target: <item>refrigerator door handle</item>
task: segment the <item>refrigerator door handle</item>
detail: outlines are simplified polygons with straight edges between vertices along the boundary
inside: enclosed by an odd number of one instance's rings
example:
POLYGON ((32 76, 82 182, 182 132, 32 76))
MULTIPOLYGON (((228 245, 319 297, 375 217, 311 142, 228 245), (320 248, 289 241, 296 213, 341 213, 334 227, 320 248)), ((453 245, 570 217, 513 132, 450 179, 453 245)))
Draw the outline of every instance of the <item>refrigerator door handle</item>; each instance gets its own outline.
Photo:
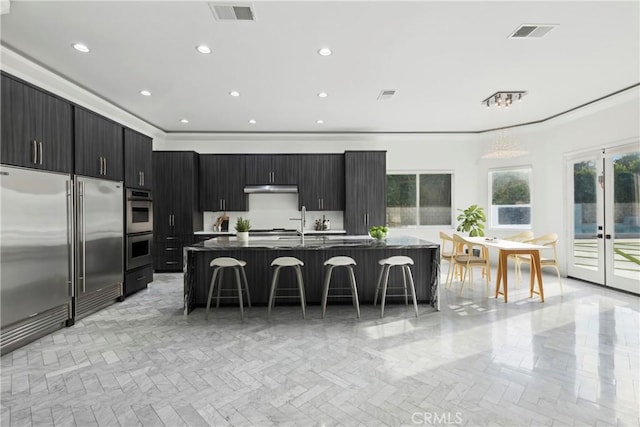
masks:
POLYGON ((79 196, 81 227, 81 252, 82 260, 81 264, 82 268, 82 274, 79 278, 82 282, 82 292, 84 293, 86 290, 86 235, 85 212, 84 189, 84 182, 79 180, 79 196))
MULTIPOLYGON (((69 251, 70 255, 75 253, 75 242, 73 234, 73 195, 73 181, 69 179, 66 183, 67 191, 67 231, 69 251)), ((72 259, 74 257, 69 257, 69 278, 70 294, 73 298, 75 295, 74 283, 75 281, 75 274, 74 263, 72 259)))

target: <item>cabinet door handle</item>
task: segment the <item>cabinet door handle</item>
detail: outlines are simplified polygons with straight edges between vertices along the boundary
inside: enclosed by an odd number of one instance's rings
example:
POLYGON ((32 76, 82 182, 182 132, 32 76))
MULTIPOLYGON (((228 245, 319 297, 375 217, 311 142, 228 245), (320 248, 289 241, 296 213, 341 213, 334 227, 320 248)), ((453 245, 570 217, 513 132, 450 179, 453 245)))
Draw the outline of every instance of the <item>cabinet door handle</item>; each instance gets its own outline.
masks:
POLYGON ((103 173, 103 168, 102 157, 99 157, 99 175, 102 175, 103 173))
POLYGON ((171 223, 171 219, 172 215, 169 215, 169 226, 173 225, 171 223))
POLYGON ((223 211, 226 211, 226 199, 222 199, 223 203, 223 211))
POLYGON ((222 203, 222 199, 219 199, 219 210, 221 211, 223 210, 222 203))
POLYGON ((34 140, 32 142, 32 162, 33 164, 37 164, 37 142, 38 141, 34 140))
POLYGON ((146 185, 145 184, 145 176, 144 172, 141 172, 142 176, 142 186, 146 185))
POLYGON ((369 215, 367 212, 366 217, 366 223, 368 226, 369 222, 369 215))
POLYGON ((107 159, 105 156, 104 161, 104 175, 107 175, 107 159))
POLYGON ((43 163, 43 146, 42 142, 38 142, 39 154, 39 164, 42 165, 43 163))

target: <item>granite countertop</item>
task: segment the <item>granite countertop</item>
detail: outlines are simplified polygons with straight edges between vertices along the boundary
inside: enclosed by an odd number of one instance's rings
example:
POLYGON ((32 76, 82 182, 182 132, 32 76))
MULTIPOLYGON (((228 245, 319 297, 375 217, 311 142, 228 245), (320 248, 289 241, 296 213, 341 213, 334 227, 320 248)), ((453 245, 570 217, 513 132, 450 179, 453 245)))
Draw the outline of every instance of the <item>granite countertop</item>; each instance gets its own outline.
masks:
MULTIPOLYGON (((346 230, 337 229, 333 230, 305 230, 305 236, 310 235, 325 235, 323 234, 331 235, 335 234, 337 235, 342 234, 346 234, 346 230)), ((224 232, 220 231, 206 231, 201 230, 193 233, 196 235, 202 235, 231 236, 235 236, 237 232, 233 231, 228 231, 224 232)), ((277 231, 274 231, 270 234, 277 234, 277 231)), ((258 235, 261 232, 253 233, 249 233, 258 235)))
POLYGON ((238 241, 233 237, 219 237, 185 247, 186 250, 201 251, 236 250, 250 249, 303 250, 319 250, 337 248, 382 249, 412 248, 428 248, 439 247, 439 244, 417 238, 405 236, 392 237, 379 241, 367 236, 309 236, 305 234, 305 240, 303 245, 299 236, 283 236, 279 238, 275 236, 251 236, 248 242, 238 241))

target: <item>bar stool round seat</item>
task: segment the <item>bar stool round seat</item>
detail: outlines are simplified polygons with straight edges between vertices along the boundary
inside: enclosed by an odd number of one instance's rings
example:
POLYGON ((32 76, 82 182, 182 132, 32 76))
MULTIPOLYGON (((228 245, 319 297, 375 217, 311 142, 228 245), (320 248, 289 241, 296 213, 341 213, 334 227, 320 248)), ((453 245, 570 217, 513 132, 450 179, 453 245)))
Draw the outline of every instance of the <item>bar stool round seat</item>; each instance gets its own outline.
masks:
MULTIPOLYGON (((360 318, 360 310, 356 283, 355 276, 353 267, 357 264, 353 258, 346 256, 336 256, 329 259, 324 262, 325 270, 322 304, 322 318, 325 317, 326 308, 332 272, 335 267, 347 267, 350 287, 348 288, 333 288, 336 289, 351 289, 351 296, 353 304, 356 309, 357 318, 360 318)), ((332 297, 350 297, 347 295, 332 295, 332 297)))
POLYGON ((243 290, 246 294, 248 308, 251 307, 251 303, 246 274, 244 268, 247 264, 246 261, 228 257, 221 257, 211 260, 210 267, 214 268, 209 290, 205 317, 207 320, 214 291, 217 285, 216 306, 218 309, 221 298, 237 298, 239 301, 240 312, 242 320, 244 311, 243 290), (224 297, 221 295, 223 280, 224 268, 234 268, 236 279, 237 297, 233 296, 224 297))
MULTIPOLYGON (((287 256, 275 258, 270 265, 275 268, 273 275, 270 291, 268 305, 268 319, 271 315, 271 311, 276 298, 296 298, 298 297, 278 296, 276 290, 278 286, 278 279, 280 271, 283 268, 289 267, 294 268, 297 280, 299 295, 302 311, 303 320, 306 314, 305 312, 306 302, 304 289, 304 285, 301 267, 305 265, 302 261, 294 257, 285 257, 287 256)), ((281 290, 292 290, 297 288, 281 288, 281 290)))
POLYGON ((415 287, 410 266, 415 264, 413 259, 407 256, 394 256, 379 260, 379 263, 382 267, 380 271, 377 288, 374 299, 374 307, 377 302, 379 291, 382 290, 381 299, 381 318, 384 314, 385 303, 388 289, 403 289, 403 294, 399 294, 394 296, 404 296, 405 300, 405 305, 408 305, 408 291, 410 291, 412 298, 416 317, 418 317, 418 313, 417 300, 415 291, 415 287), (401 267, 402 271, 402 286, 388 286, 389 273, 392 267, 401 267))

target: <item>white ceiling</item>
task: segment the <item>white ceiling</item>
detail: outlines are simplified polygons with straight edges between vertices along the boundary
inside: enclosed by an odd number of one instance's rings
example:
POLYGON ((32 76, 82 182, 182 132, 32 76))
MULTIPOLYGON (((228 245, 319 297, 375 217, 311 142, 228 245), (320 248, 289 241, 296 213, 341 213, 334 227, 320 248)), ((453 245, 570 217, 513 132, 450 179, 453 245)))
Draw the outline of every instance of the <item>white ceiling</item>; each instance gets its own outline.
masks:
POLYGON ((639 1, 499 2, 360 1, 352 2, 327 1, 243 2, 225 4, 253 4, 255 22, 223 22, 215 19, 206 1, 44 2, 13 0, 8 13, 1 16, 1 40, 2 44, 167 132, 473 132, 542 120, 637 84, 640 80, 639 1), (499 90, 527 90, 528 96, 508 110, 485 109, 480 101, 499 90), (545 38, 517 40, 507 38, 519 25, 525 24, 558 24, 545 38), (82 55, 70 47, 73 42, 84 42, 92 52, 82 55), (394 99, 377 101, 380 90, 397 89, 394 99), (214 50, 210 55, 198 54, 195 45, 205 42, 214 50), (327 45, 334 54, 324 58, 316 52, 327 45), (142 88, 153 92, 149 98, 138 94, 142 88), (231 90, 240 91, 240 98, 228 96, 231 90), (322 91, 329 93, 327 98, 316 97, 322 91), (179 123, 180 118, 189 118, 190 124, 179 123))

